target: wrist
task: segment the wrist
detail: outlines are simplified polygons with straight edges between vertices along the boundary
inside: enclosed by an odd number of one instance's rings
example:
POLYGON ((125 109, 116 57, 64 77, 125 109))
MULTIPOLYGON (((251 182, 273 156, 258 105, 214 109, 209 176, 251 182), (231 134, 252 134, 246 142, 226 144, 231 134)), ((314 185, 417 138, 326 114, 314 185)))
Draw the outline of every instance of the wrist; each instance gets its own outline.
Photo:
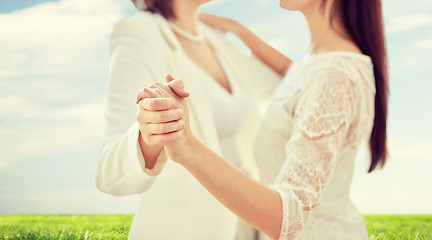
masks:
POLYGON ((140 131, 139 135, 138 140, 141 151, 144 161, 143 163, 142 163, 144 167, 148 169, 152 169, 155 166, 157 158, 162 150, 163 146, 161 145, 150 145, 145 142, 142 136, 142 134, 140 131))
POLYGON ((151 152, 159 151, 163 148, 163 144, 152 144, 147 142, 143 136, 142 132, 140 131, 139 135, 139 139, 140 147, 143 149, 141 150, 153 151, 151 152))
POLYGON ((184 148, 183 155, 182 153, 179 157, 178 162, 183 166, 187 168, 189 166, 194 165, 198 156, 200 156, 199 150, 200 152, 202 143, 193 135, 190 135, 185 138, 184 144, 184 148))
POLYGON ((251 36, 250 33, 251 33, 250 30, 243 25, 239 23, 238 24, 236 27, 236 36, 242 41, 249 47, 251 39, 250 41, 251 36))
POLYGON ((239 22, 235 20, 231 20, 232 31, 231 32, 239 37, 242 35, 243 35, 244 30, 244 26, 239 22))

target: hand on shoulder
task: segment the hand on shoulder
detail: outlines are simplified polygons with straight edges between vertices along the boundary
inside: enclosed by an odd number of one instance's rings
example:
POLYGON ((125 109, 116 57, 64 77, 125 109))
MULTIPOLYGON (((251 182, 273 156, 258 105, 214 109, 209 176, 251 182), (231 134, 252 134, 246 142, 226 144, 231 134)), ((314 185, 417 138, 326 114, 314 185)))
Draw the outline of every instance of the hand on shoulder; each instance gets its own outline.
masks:
POLYGON ((225 33, 230 32, 236 34, 237 34, 240 24, 240 23, 232 19, 212 14, 204 13, 200 13, 199 19, 204 23, 214 28, 216 28, 220 30, 225 33))

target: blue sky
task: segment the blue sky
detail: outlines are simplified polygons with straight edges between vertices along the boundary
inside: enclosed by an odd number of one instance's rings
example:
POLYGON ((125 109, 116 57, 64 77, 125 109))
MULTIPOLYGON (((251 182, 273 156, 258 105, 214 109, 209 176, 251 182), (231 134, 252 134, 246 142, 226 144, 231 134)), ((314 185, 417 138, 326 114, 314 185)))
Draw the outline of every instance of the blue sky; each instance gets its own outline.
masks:
POLYGON ((14 11, 20 10, 26 8, 45 2, 54 2, 58 0, 21 0, 19 1, 9 1, 6 3, 3 2, 0 7, 0 13, 8 13, 14 11))
MULTIPOLYGON (((27 1, 3 1, 0 6, 0 213, 129 213, 135 210, 136 196, 118 198, 99 193, 94 186, 94 174, 103 128, 103 105, 108 67, 108 50, 110 33, 115 22, 136 12, 128 0, 89 0, 27 1)), ((361 151, 358 158, 351 197, 362 213, 432 213, 432 190, 430 186, 432 163, 432 107, 431 82, 432 70, 432 0, 419 0, 412 2, 397 0, 383 0, 389 57, 391 94, 388 131, 391 157, 385 169, 371 174, 365 174, 368 163, 366 150, 361 151)), ((278 1, 262 0, 216 0, 204 6, 202 10, 234 18, 242 22, 275 47, 296 61, 307 51, 309 39, 305 21, 300 14, 280 9, 278 1)))

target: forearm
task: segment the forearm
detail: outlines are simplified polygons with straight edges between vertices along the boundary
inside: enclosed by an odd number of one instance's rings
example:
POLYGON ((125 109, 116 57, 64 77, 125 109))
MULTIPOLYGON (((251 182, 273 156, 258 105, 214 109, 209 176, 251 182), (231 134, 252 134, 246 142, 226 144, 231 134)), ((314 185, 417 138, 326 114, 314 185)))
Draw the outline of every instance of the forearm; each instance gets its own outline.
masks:
POLYGON ((241 24, 236 22, 235 25, 235 29, 236 29, 234 33, 246 44, 255 56, 265 63, 270 67, 281 75, 285 74, 287 70, 292 62, 292 60, 287 57, 261 39, 251 31, 247 28, 241 24))
POLYGON ((139 143, 139 144, 144 160, 144 164, 145 168, 152 170, 155 165, 159 155, 160 155, 162 148, 162 146, 161 145, 157 145, 151 146, 145 143, 145 142, 142 137, 141 132, 138 139, 139 143))
POLYGON ((282 204, 279 194, 275 191, 255 181, 231 165, 197 140, 193 145, 193 150, 186 156, 187 160, 183 161, 183 165, 208 191, 230 210, 235 214, 253 226, 274 239, 279 238, 282 220, 282 204))

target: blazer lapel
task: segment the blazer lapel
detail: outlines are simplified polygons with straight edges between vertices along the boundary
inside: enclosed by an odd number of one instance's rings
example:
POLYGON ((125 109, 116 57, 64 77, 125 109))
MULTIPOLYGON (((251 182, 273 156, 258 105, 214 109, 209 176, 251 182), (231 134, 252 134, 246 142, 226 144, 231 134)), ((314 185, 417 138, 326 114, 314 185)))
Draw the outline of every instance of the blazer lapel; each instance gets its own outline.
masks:
POLYGON ((249 83, 247 82, 250 78, 249 74, 250 74, 251 69, 247 69, 244 59, 239 59, 238 55, 242 53, 238 52, 234 53, 226 46, 222 46, 223 42, 221 38, 217 31, 221 31, 216 29, 212 29, 203 23, 200 23, 202 30, 203 28, 210 44, 219 54, 220 60, 225 61, 227 66, 236 66, 230 68, 231 73, 234 75, 235 79, 250 96, 251 93, 249 83))
POLYGON ((214 117, 204 89, 200 80, 196 76, 195 72, 188 57, 181 46, 177 38, 169 26, 165 18, 157 14, 156 19, 163 35, 173 51, 172 65, 174 69, 173 76, 184 81, 186 88, 191 92, 191 96, 187 99, 189 108, 190 120, 196 119, 196 122, 190 126, 197 126, 194 132, 200 139, 214 151, 219 154, 222 154, 214 120, 214 117))

